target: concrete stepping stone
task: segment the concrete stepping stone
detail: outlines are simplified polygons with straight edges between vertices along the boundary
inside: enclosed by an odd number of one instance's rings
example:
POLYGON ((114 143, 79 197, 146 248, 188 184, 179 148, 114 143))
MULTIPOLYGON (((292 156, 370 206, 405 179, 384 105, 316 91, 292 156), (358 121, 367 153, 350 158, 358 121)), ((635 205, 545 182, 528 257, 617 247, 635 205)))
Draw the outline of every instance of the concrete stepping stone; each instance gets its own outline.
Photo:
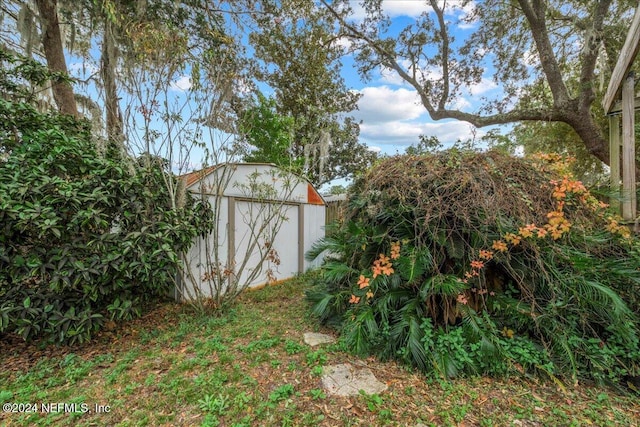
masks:
POLYGON ((322 344, 329 344, 335 342, 335 338, 329 335, 318 333, 309 332, 304 334, 304 342, 309 345, 313 347, 322 344))
POLYGON ((377 379, 369 368, 357 368, 348 363, 328 366, 323 368, 322 383, 324 388, 329 395, 344 396, 355 396, 359 395, 361 390, 369 394, 377 394, 387 390, 387 385, 377 380, 377 379))

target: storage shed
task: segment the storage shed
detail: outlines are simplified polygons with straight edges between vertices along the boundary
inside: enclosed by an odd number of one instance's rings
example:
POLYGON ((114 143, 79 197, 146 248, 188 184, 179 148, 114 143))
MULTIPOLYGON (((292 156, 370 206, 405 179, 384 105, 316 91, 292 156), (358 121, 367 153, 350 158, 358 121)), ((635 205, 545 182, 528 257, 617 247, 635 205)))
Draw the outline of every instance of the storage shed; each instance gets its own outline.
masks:
POLYGON ((224 163, 182 176, 185 187, 194 197, 207 199, 212 207, 216 225, 212 233, 197 239, 184 261, 187 274, 180 286, 181 298, 213 297, 220 292, 225 293, 230 287, 257 287, 275 281, 286 279, 305 271, 320 261, 309 262, 303 257, 317 239, 324 237, 326 203, 315 188, 307 181, 272 164, 250 163, 224 163))

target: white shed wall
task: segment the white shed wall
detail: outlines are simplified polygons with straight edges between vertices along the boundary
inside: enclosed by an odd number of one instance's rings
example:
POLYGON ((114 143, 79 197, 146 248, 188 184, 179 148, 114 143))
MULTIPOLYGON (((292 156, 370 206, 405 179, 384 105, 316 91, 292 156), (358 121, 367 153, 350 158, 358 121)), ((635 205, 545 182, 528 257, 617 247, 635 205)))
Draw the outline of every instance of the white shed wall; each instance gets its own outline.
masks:
MULTIPOLYGON (((213 283, 207 280, 207 270, 207 266, 215 263, 215 254, 213 248, 217 246, 213 234, 209 234, 206 238, 198 237, 196 241, 187 254, 186 266, 191 272, 191 277, 187 277, 189 280, 184 284, 187 288, 184 298, 192 298, 198 295, 195 289, 199 289, 203 297, 212 297, 214 292, 213 283)), ((228 259, 229 235, 228 231, 229 223, 228 213, 229 205, 229 199, 226 197, 221 197, 218 217, 218 221, 221 226, 218 227, 218 251, 217 256, 222 268, 226 268, 228 259)), ((213 207, 214 205, 216 198, 213 196, 206 196, 213 207)))
MULTIPOLYGON (((268 282, 267 269, 271 268, 274 280, 281 280, 292 277, 319 263, 308 263, 303 256, 316 240, 324 236, 325 212, 326 207, 322 205, 307 204, 308 199, 315 190, 309 188, 310 184, 304 180, 282 171, 271 165, 251 164, 241 164, 219 167, 188 188, 196 194, 204 192, 213 206, 218 196, 221 204, 218 219, 218 256, 221 263, 220 269, 228 268, 233 263, 235 272, 240 274, 240 284, 250 279, 251 272, 258 267, 261 255, 265 248, 265 238, 261 235, 258 242, 260 248, 254 246, 246 261, 246 265, 242 266, 250 247, 255 243, 256 230, 264 225, 268 231, 270 225, 264 220, 270 216, 268 211, 280 207, 286 219, 282 223, 274 241, 269 243, 279 258, 279 265, 272 261, 266 261, 255 277, 250 280, 249 287, 259 286, 268 282), (241 187, 251 182, 272 186, 271 202, 262 202, 250 198, 250 191, 241 187), (216 184, 225 172, 225 168, 232 168, 233 174, 229 183, 224 191, 220 192, 216 184)), ((194 289, 201 289, 201 296, 212 297, 211 281, 206 280, 207 251, 213 260, 214 238, 210 235, 205 239, 200 237, 189 252, 186 263, 192 273, 191 280, 183 284, 192 294, 186 293, 185 297, 198 295, 194 289)))
MULTIPOLYGON (((325 236, 325 223, 326 207, 319 205, 312 205, 306 204, 304 207, 304 240, 303 257, 311 248, 316 241, 325 236)), ((308 269, 320 266, 322 259, 319 258, 311 262, 304 260, 304 271, 308 270, 308 269)))
MULTIPOLYGON (((206 193, 217 194, 219 183, 224 185, 222 193, 226 196, 244 198, 255 198, 255 194, 252 194, 245 186, 252 182, 269 185, 273 187, 277 196, 269 198, 303 203, 307 201, 307 182, 291 174, 285 172, 270 165, 256 164, 239 164, 224 166, 219 168, 202 179, 206 193), (231 180, 227 183, 225 175, 231 172, 226 168, 233 168, 231 180)), ((201 185, 197 183, 193 187, 201 185)))
POLYGON ((298 260, 297 256, 298 250, 297 234, 298 226, 298 207, 294 205, 274 206, 273 209, 279 209, 286 219, 278 219, 279 225, 279 230, 274 230, 270 228, 278 224, 266 224, 264 218, 257 217, 257 205, 261 204, 248 201, 236 201, 235 253, 236 267, 240 268, 243 261, 247 261, 241 274, 241 283, 246 283, 255 269, 259 267, 262 256, 271 248, 275 250, 273 259, 268 257, 262 265, 256 277, 249 281, 251 287, 262 285, 269 281, 267 270, 271 268, 274 280, 280 280, 292 277, 298 272, 298 260), (268 236, 272 236, 275 232, 275 240, 269 243, 269 248, 266 247, 266 239, 260 238, 257 242, 260 246, 254 245, 256 240, 251 231, 264 227, 268 236), (253 250, 249 253, 249 245, 253 245, 253 250), (279 258, 279 266, 275 260, 279 258), (255 226, 251 227, 252 222, 255 226))

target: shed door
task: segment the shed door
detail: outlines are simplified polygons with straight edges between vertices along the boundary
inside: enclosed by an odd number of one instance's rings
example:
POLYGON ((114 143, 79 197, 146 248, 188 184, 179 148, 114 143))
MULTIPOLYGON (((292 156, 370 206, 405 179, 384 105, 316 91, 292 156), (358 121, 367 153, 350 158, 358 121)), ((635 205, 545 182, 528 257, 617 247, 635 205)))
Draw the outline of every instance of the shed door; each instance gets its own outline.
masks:
POLYGON ((236 272, 247 258, 247 262, 241 277, 242 284, 258 266, 261 255, 265 250, 274 249, 273 256, 268 258, 262 265, 262 269, 251 281, 251 286, 263 285, 270 280, 266 270, 271 269, 276 281, 292 277, 298 272, 300 251, 298 234, 299 210, 297 205, 289 205, 279 206, 275 204, 262 204, 249 201, 242 201, 238 200, 235 204, 235 258, 236 272), (285 219, 274 218, 274 214, 278 208, 285 219), (275 240, 270 241, 275 232, 275 240), (248 257, 249 247, 253 247, 248 257), (279 222, 279 230, 275 229, 279 222), (262 226, 264 231, 259 233, 262 226))

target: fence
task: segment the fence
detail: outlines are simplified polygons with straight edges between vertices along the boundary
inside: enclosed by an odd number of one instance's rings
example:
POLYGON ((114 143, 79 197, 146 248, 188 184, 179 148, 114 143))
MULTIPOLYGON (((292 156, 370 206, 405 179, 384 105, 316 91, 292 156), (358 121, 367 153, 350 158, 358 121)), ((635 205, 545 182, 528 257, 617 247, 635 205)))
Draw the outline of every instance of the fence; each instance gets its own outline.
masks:
POLYGON ((327 225, 332 223, 343 218, 344 216, 344 211, 346 207, 346 195, 343 194, 339 195, 334 195, 325 197, 326 204, 327 206, 325 220, 325 224, 327 225))

